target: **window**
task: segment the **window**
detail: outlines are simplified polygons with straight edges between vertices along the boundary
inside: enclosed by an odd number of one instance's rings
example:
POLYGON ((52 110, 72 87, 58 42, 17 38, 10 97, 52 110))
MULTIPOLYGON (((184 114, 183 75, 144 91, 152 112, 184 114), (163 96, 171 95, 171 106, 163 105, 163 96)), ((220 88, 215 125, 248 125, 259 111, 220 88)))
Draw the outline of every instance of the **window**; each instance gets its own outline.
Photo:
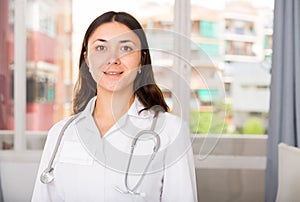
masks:
MULTIPOLYGON (((241 129, 247 120, 245 117, 251 118, 255 113, 268 114, 270 75, 272 48, 272 30, 273 10, 272 6, 258 2, 242 1, 224 1, 220 2, 214 7, 211 3, 199 0, 192 1, 192 14, 191 12, 193 34, 192 38, 206 54, 207 53, 212 62, 208 65, 201 65, 197 67, 200 74, 205 78, 209 78, 204 72, 211 72, 208 75, 220 75, 223 84, 223 88, 217 92, 224 91, 225 99, 219 101, 215 96, 215 88, 212 87, 208 89, 204 85, 197 88, 201 105, 211 105, 211 107, 217 109, 220 101, 226 107, 222 110, 230 109, 231 111, 227 117, 221 117, 230 130, 224 130, 223 133, 242 133, 241 129), (196 30, 198 21, 201 38, 194 34, 196 30)), ((267 116, 262 116, 262 120, 265 131, 267 131, 267 116)), ((210 78, 216 82, 218 77, 212 76, 210 78)), ((218 98, 222 97, 221 93, 218 98)), ((203 108, 200 108, 200 113, 203 108)))
POLYGON ((7 0, 1 2, 0 13, 0 36, 0 50, 1 48, 0 64, 1 68, 0 69, 0 148, 5 150, 13 148, 13 137, 10 131, 14 129, 14 110, 13 93, 12 89, 13 85, 12 77, 13 73, 13 67, 14 59, 12 55, 14 48, 13 44, 14 42, 14 35, 13 37, 14 29, 14 13, 12 7, 11 2, 7 0))
POLYGON ((200 32, 202 37, 213 38, 217 38, 218 36, 218 23, 216 22, 201 20, 200 21, 200 32))
MULTIPOLYGON (((166 52, 175 48, 170 34, 174 29, 176 22, 174 22, 174 2, 170 0, 161 2, 145 1, 135 5, 135 9, 127 7, 126 1, 119 1, 115 4, 105 4, 100 6, 102 10, 91 11, 82 18, 82 2, 74 0, 72 8, 70 1, 64 1, 59 5, 56 1, 28 0, 26 6, 26 69, 26 98, 27 102, 26 131, 47 131, 54 123, 71 113, 71 98, 74 81, 77 74, 76 67, 78 52, 86 26, 102 11, 121 9, 129 12, 136 16, 147 31, 149 38, 150 48, 159 44, 165 51, 151 50, 157 79, 164 82, 172 82, 165 72, 160 72, 159 66, 164 66, 170 70, 174 65, 173 61, 174 56, 166 52), (138 12, 141 10, 152 12, 138 12), (73 44, 70 37, 74 38, 73 44), (42 114, 47 113, 47 118, 42 114)), ((191 12, 191 40, 195 46, 191 48, 192 61, 190 61, 195 69, 192 73, 190 87, 192 100, 191 105, 194 110, 197 101, 201 110, 201 105, 215 105, 218 99, 222 98, 225 105, 230 105, 235 116, 235 90, 240 88, 243 84, 235 80, 235 75, 239 75, 244 67, 251 72, 260 69, 261 75, 253 85, 257 87, 257 92, 269 91, 270 67, 272 48, 272 26, 268 23, 272 21, 272 9, 255 7, 250 3, 238 3, 234 5, 225 1, 216 7, 210 6, 202 1, 192 1, 191 12), (197 54, 202 51, 208 56, 197 60, 197 54), (194 78, 197 71, 202 79, 194 78), (259 21, 258 17, 265 18, 259 21), (259 81, 265 79, 266 83, 259 81), (207 97, 209 91, 211 98, 207 97)), ((1 18, 1 23, 7 27, 5 32, 7 41, 1 41, 1 46, 7 55, 7 59, 0 61, 7 67, 5 71, 1 70, 0 80, 2 88, 0 92, 1 118, 9 121, 2 121, 0 127, 4 130, 13 130, 14 97, 13 93, 14 81, 14 52, 13 29, 15 21, 11 15, 15 15, 15 7, 8 3, 8 5, 0 8, 9 15, 9 19, 1 18)), ((264 111, 258 113, 267 113, 268 93, 260 98, 264 111)), ((172 96, 171 89, 164 88, 164 93, 172 106, 172 96)))
POLYGON ((1 67, 0 74, 1 89, 0 92, 0 139, 3 149, 19 149, 24 146, 30 149, 41 149, 47 132, 54 123, 63 118, 66 114, 70 114, 70 106, 65 101, 64 95, 71 95, 71 89, 65 87, 67 82, 64 82, 72 80, 72 66, 71 49, 71 35, 70 28, 72 24, 71 17, 71 2, 66 0, 59 3, 55 1, 29 0, 24 2, 18 2, 10 0, 4 0, 3 4, 0 9, 0 18, 1 34, 0 45, 3 55, 0 60, 1 67), (22 92, 26 92, 25 105, 26 114, 22 114, 22 110, 17 110, 18 118, 18 122, 13 122, 16 118, 15 109, 20 106, 22 107, 22 99, 15 98, 15 92, 17 96, 22 92), (21 133, 16 141, 13 132, 14 128, 21 133), (31 142, 39 139, 40 144, 32 146, 31 142), (18 41, 14 40, 14 35, 18 36, 18 41), (24 78, 25 85, 20 80, 20 78, 24 78), (21 128, 25 125, 23 124, 26 119, 25 128, 21 128), (14 145, 15 142, 19 142, 19 145, 14 145), (15 27, 19 30, 15 33, 15 27), (15 48, 20 51, 14 52, 15 48), (22 58, 27 58, 24 62, 22 58), (26 16, 25 20, 22 16, 26 16), (38 135, 31 135, 38 133, 38 135))
POLYGON ((201 49, 205 52, 210 55, 219 55, 220 53, 219 49, 219 45, 217 44, 210 44, 200 43, 199 45, 201 49))
POLYGON ((45 1, 38 0, 34 1, 28 1, 27 8, 28 23, 26 28, 27 38, 27 59, 26 63, 27 69, 27 107, 26 124, 27 130, 47 131, 54 123, 63 118, 65 114, 70 114, 70 104, 65 103, 65 95, 69 95, 71 92, 64 92, 71 89, 66 88, 66 81, 72 80, 71 68, 72 60, 70 53, 71 51, 71 34, 68 28, 72 26, 72 23, 69 10, 71 5, 69 1, 63 1, 59 3, 52 1, 45 1))

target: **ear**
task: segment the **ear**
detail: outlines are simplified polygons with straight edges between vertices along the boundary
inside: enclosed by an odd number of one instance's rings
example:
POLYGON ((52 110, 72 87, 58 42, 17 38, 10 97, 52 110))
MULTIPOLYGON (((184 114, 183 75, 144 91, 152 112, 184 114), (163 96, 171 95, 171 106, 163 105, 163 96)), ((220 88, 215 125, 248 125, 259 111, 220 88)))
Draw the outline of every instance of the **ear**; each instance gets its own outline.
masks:
POLYGON ((146 61, 146 54, 148 54, 144 51, 142 51, 141 60, 141 65, 145 65, 146 61))
POLYGON ((85 63, 86 63, 89 68, 89 63, 87 57, 87 52, 85 50, 84 55, 85 63))

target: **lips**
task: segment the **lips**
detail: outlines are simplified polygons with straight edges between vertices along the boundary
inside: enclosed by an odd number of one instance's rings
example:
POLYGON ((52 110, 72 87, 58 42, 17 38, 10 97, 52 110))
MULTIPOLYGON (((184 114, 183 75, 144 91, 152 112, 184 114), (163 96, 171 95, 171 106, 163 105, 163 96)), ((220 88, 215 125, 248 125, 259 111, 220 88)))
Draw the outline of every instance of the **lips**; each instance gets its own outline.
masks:
POLYGON ((107 71, 103 72, 105 75, 120 75, 124 72, 122 71, 107 71))

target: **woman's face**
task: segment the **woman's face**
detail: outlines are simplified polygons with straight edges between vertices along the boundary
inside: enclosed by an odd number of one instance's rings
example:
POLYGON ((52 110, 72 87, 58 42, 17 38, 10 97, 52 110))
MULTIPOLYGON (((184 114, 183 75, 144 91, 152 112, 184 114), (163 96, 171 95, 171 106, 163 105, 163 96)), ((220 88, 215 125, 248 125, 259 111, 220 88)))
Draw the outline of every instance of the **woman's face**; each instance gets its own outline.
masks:
POLYGON ((85 52, 85 59, 93 78, 97 84, 97 89, 109 91, 117 91, 126 90, 133 91, 133 83, 136 77, 137 72, 141 65, 141 46, 140 41, 137 35, 125 25, 117 22, 111 22, 100 25, 92 34, 88 40, 87 52, 85 52))

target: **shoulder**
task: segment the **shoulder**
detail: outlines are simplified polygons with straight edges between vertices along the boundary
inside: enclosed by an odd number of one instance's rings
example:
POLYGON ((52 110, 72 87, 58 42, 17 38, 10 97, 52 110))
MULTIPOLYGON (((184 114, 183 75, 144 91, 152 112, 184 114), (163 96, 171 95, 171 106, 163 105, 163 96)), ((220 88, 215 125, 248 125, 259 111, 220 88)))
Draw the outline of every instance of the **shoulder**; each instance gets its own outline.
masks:
MULTIPOLYGON (((162 117, 166 118, 165 119, 165 124, 163 124, 163 129, 161 133, 159 133, 161 138, 162 146, 163 149, 166 149, 167 153, 166 160, 167 164, 166 162, 167 167, 172 165, 177 162, 181 159, 185 159, 181 157, 184 157, 187 153, 187 152, 191 147, 190 134, 188 125, 186 121, 182 118, 181 117, 171 113, 165 112, 162 117)), ((183 161, 179 161, 183 163, 185 162, 183 161)))
POLYGON ((171 127, 177 127, 175 128, 179 129, 187 127, 187 124, 185 120, 177 115, 167 112, 166 111, 163 115, 163 117, 165 120, 166 124, 173 126, 171 127))
POLYGON ((67 123, 69 125, 71 125, 73 121, 77 116, 78 115, 74 115, 67 117, 56 123, 51 127, 48 133, 48 135, 47 139, 51 138, 58 139, 56 138, 60 135, 59 134, 64 127, 67 127, 67 123))
POLYGON ((181 117, 171 113, 166 112, 164 113, 159 115, 158 119, 157 130, 161 135, 161 137, 167 138, 169 143, 175 141, 175 139, 180 139, 184 138, 189 137, 189 128, 187 122, 182 118, 181 117))
POLYGON ((166 118, 167 118, 174 121, 182 121, 182 118, 177 115, 174 114, 169 112, 164 112, 164 116, 166 116, 166 118))
POLYGON ((50 128, 49 133, 50 133, 57 130, 61 129, 68 121, 69 120, 70 120, 72 116, 65 118, 56 123, 50 128))

